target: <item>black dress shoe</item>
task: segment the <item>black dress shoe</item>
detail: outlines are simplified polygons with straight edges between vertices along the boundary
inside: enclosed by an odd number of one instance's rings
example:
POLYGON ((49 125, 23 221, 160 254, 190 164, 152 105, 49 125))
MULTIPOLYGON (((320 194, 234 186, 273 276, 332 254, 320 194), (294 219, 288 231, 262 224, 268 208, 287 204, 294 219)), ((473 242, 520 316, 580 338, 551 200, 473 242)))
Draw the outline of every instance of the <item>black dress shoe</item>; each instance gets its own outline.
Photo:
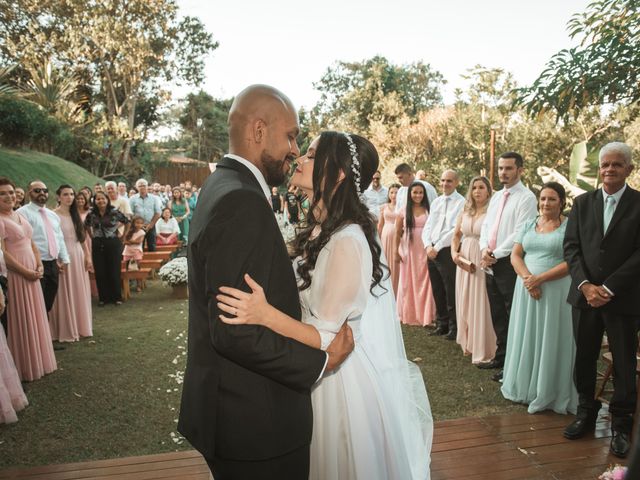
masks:
POLYGON ((624 458, 627 457, 630 447, 630 441, 629 434, 622 432, 613 430, 612 435, 610 447, 610 452, 614 455, 620 458, 624 458))
POLYGON ((500 382, 503 378, 503 370, 500 370, 500 371, 493 375, 492 378, 493 381, 500 382))
POLYGON ((444 338, 448 340, 456 340, 457 336, 457 333, 452 331, 449 331, 449 332, 444 338))
POLYGON ((498 369, 503 367, 503 363, 494 359, 495 360, 489 361, 491 362, 481 363, 476 366, 481 369, 498 369))
POLYGON ((427 335, 432 336, 441 336, 446 335, 449 333, 447 329, 444 329, 440 327, 438 327, 427 335))
POLYGON ((566 427, 563 434, 565 438, 572 440, 581 438, 587 433, 592 432, 595 428, 596 421, 597 417, 590 417, 588 418, 578 418, 573 422, 566 427))

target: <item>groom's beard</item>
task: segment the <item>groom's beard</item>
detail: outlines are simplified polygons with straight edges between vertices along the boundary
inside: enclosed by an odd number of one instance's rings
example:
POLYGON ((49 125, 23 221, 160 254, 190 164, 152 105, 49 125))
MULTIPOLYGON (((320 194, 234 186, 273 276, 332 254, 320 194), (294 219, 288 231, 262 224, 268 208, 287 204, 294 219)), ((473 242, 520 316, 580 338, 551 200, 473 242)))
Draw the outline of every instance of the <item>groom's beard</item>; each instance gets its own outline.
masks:
POLYGON ((292 156, 288 156, 282 160, 277 160, 264 151, 261 155, 261 162, 265 171, 265 179, 267 184, 272 187, 282 185, 286 179, 286 175, 289 169, 285 172, 284 168, 285 164, 293 162, 296 159, 292 156))

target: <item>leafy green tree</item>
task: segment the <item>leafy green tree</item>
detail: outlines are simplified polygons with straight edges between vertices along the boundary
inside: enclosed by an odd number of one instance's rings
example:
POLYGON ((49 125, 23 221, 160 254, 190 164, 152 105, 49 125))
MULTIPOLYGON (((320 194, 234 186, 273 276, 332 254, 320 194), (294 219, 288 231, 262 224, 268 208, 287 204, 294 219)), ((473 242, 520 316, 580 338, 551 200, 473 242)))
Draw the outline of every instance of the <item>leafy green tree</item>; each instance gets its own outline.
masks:
POLYGON ((405 115, 413 119, 420 112, 442 103, 441 88, 445 82, 443 76, 426 64, 419 62, 408 65, 395 65, 379 55, 361 62, 338 62, 335 66, 328 68, 324 75, 314 86, 322 95, 313 112, 322 128, 348 126, 350 130, 365 133, 374 122, 383 122, 389 124, 400 122, 405 115))
POLYGON ((519 90, 519 102, 525 105, 529 113, 535 115, 550 111, 565 119, 576 115, 589 106, 611 103, 632 104, 640 100, 640 0, 599 0, 591 3, 583 13, 575 14, 568 23, 569 36, 580 41, 577 47, 560 51, 550 59, 544 70, 531 86, 519 90))
POLYGON ((228 135, 227 120, 232 101, 232 99, 218 100, 202 90, 197 93, 187 95, 182 112, 178 120, 183 129, 183 139, 182 143, 187 150, 188 156, 206 161, 212 161, 221 158, 228 148, 228 135))

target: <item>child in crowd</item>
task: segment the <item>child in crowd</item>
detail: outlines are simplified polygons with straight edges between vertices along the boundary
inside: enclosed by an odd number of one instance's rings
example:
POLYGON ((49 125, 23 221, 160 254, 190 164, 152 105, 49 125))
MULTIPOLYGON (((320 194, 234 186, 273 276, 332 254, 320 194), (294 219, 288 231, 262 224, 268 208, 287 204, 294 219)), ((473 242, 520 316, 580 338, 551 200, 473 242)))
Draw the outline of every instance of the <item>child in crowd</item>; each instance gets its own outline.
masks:
MULTIPOLYGON (((133 216, 131 227, 126 234, 124 240, 123 259, 126 263, 127 270, 138 270, 138 262, 143 258, 143 243, 146 233, 143 227, 145 222, 143 218, 139 216, 133 216)), ((137 282, 136 292, 141 292, 141 285, 137 282)))

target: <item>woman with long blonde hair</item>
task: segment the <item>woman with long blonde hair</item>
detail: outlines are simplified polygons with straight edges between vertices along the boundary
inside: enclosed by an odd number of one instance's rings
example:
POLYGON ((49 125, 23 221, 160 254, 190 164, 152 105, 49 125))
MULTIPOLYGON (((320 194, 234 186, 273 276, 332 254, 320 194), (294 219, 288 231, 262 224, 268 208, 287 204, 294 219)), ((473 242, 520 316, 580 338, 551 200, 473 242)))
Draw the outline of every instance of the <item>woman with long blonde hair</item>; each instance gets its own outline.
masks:
POLYGON ((488 362, 494 357, 496 348, 496 338, 492 323, 485 281, 485 272, 479 268, 481 257, 481 251, 479 243, 481 228, 492 193, 491 185, 486 177, 476 176, 471 181, 468 189, 466 202, 463 211, 459 216, 452 240, 451 252, 453 260, 457 265, 456 276, 456 307, 458 327, 457 340, 465 355, 471 355, 473 364, 488 362))

